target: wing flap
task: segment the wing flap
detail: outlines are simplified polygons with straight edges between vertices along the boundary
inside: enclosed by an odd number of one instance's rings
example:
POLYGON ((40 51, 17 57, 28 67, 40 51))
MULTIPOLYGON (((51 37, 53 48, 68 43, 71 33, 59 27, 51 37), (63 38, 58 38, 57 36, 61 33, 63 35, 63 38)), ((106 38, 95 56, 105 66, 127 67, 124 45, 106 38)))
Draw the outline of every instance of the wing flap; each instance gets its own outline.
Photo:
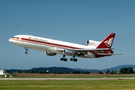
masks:
POLYGON ((96 49, 72 49, 75 51, 79 52, 80 51, 81 52, 86 51, 84 52, 89 51, 99 51, 110 50, 110 48, 100 48, 96 49))

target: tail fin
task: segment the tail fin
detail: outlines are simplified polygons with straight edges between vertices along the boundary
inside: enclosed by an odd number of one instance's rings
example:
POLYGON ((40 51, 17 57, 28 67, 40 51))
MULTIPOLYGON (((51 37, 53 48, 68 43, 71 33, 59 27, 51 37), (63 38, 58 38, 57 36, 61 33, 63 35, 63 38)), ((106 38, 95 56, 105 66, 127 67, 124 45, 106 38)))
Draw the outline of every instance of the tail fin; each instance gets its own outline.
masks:
POLYGON ((111 48, 111 46, 112 46, 115 35, 115 33, 110 33, 101 43, 96 47, 99 48, 111 48))

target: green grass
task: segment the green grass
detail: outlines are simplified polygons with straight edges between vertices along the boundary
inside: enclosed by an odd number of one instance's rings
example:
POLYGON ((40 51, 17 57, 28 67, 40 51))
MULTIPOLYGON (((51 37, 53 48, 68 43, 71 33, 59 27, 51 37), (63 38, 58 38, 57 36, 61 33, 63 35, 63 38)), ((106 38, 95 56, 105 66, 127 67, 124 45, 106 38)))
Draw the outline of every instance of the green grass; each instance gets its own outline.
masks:
MULTIPOLYGON (((135 78, 135 76, 62 76, 64 77, 58 76, 54 76, 50 77, 49 76, 45 77, 11 77, 13 78, 135 78)), ((6 77, 8 78, 10 78, 10 77, 6 77)), ((4 78, 5 78, 5 77, 1 77, 4 78)))
POLYGON ((0 81, 0 90, 135 90, 135 80, 78 80, 80 81, 76 80, 77 81, 73 80, 74 81, 66 80, 60 81, 56 80, 50 80, 46 81, 0 81))
POLYGON ((93 74, 95 75, 87 74, 44 74, 30 73, 20 73, 16 74, 12 74, 13 78, 106 78, 104 77, 109 78, 134 78, 135 76, 135 74, 93 74))
MULTIPOLYGON (((135 76, 107 76, 109 77, 103 76, 89 76, 83 77, 79 77, 75 76, 77 77, 11 77, 14 78, 135 78, 135 76)), ((7 78, 9 78, 8 76, 7 78)))

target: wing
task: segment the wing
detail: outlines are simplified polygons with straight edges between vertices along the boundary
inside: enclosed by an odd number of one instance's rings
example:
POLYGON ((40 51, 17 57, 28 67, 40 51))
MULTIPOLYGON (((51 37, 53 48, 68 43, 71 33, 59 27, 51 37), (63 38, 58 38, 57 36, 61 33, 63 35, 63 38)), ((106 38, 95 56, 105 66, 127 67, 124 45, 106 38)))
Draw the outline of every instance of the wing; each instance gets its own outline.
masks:
POLYGON ((114 53, 113 52, 110 48, 99 48, 97 49, 57 49, 57 51, 63 52, 63 54, 72 56, 76 55, 79 56, 85 55, 89 52, 97 56, 97 55, 100 56, 110 56, 114 53))
POLYGON ((110 56, 114 53, 113 52, 110 48, 99 48, 97 49, 76 49, 74 50, 78 53, 82 53, 87 54, 87 52, 89 52, 93 54, 98 57, 106 56, 110 56))
POLYGON ((101 51, 110 50, 110 48, 106 48, 96 49, 59 49, 58 47, 57 51, 59 51, 63 52, 65 50, 69 50, 77 52, 86 52, 97 51, 101 51))

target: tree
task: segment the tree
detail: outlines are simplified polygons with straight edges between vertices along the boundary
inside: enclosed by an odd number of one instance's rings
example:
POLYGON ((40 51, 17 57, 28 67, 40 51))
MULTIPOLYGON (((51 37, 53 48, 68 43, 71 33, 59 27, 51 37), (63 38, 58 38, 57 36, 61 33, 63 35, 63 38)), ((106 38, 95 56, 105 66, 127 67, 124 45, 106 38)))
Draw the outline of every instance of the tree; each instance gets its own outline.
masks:
POLYGON ((73 73, 78 74, 82 73, 79 71, 74 71, 73 73))
POLYGON ((120 72, 123 74, 132 74, 133 72, 133 68, 132 67, 124 68, 126 67, 122 68, 121 67, 120 72))
POLYGON ((110 71, 111 70, 107 70, 107 75, 110 71))
POLYGON ((111 74, 114 74, 114 71, 112 69, 111 74))
POLYGON ((86 74, 90 74, 89 70, 88 72, 87 70, 86 74))
POLYGON ((18 73, 22 73, 22 70, 18 70, 18 73))
POLYGON ((35 73, 36 72, 32 69, 31 68, 31 73, 35 73))
POLYGON ((114 74, 118 74, 118 70, 116 70, 115 69, 114 74))
POLYGON ((105 74, 101 71, 99 71, 99 74, 105 74))
POLYGON ((134 73, 133 69, 134 68, 130 67, 130 71, 128 72, 133 73, 134 73))

